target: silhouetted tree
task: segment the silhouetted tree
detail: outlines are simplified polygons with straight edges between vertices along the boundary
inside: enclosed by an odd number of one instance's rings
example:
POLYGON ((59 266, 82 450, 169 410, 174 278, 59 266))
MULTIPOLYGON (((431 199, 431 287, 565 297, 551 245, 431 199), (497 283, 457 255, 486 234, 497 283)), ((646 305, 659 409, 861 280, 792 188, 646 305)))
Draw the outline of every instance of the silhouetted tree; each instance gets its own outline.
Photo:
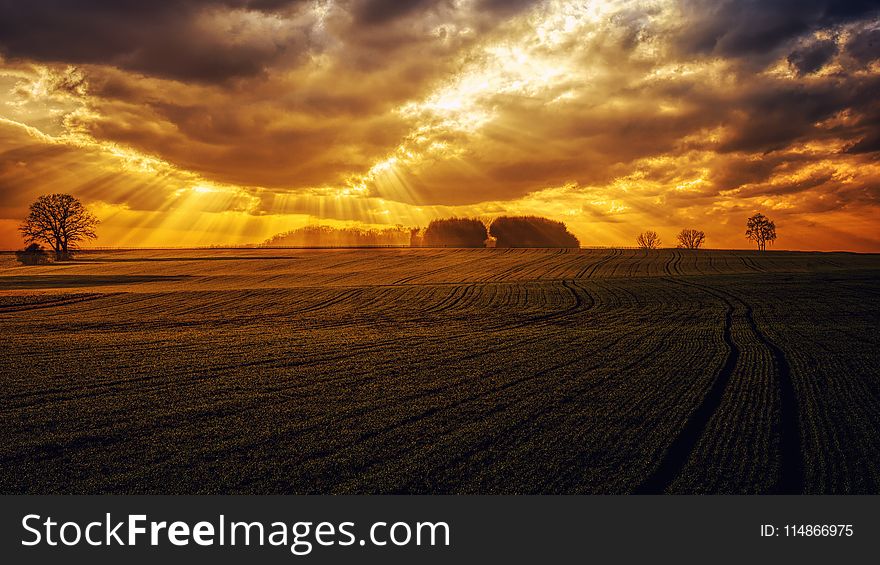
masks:
POLYGON ((777 239, 775 223, 760 212, 747 219, 747 229, 745 233, 748 239, 755 242, 758 249, 762 251, 766 250, 766 243, 771 243, 777 239))
POLYGON ((703 244, 705 240, 705 234, 703 231, 694 229, 683 229, 677 236, 679 243, 678 248, 695 249, 699 249, 703 244))
POLYGON ((23 250, 15 252, 16 258, 22 265, 39 265, 49 263, 48 253, 37 243, 32 243, 23 250))
POLYGON ((489 228, 489 235, 496 239, 495 246, 501 248, 578 248, 580 244, 579 240, 568 231, 564 223, 541 217, 531 216, 519 216, 517 217, 499 217, 492 222, 489 228))
POLYGON ((47 243, 55 253, 57 259, 67 259, 80 241, 96 238, 95 229, 99 223, 98 219, 88 211, 79 200, 69 194, 51 194, 41 196, 30 207, 28 216, 20 229, 27 243, 47 243))
POLYGON ((661 241, 657 233, 653 231, 649 230, 637 235, 636 241, 639 247, 645 249, 656 249, 660 247, 661 241))
POLYGON ((484 247, 488 236, 486 226, 479 219, 461 218, 450 218, 431 221, 424 233, 423 241, 425 246, 432 247, 484 247))
POLYGON ((410 247, 420 247, 424 245, 424 239, 423 230, 420 228, 410 228, 410 247))

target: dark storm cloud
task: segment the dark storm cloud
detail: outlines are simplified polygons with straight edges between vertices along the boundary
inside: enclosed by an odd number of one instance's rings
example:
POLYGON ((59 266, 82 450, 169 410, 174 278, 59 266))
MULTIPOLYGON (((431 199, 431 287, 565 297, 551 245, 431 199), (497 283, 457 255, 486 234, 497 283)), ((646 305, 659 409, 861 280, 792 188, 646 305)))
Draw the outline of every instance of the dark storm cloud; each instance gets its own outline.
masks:
POLYGON ((791 53, 788 58, 788 62, 795 68, 800 76, 808 75, 817 72, 829 62, 838 53, 838 48, 837 43, 833 40, 824 40, 815 42, 802 48, 796 50, 791 53))
POLYGON ((828 138, 857 138, 865 132, 866 117, 874 114, 876 93, 880 87, 880 76, 832 78, 816 83, 785 83, 756 81, 737 95, 727 100, 728 107, 723 121, 729 130, 729 134, 723 143, 717 148, 721 151, 765 152, 781 149, 799 141, 828 138), (821 123, 848 111, 855 119, 853 124, 827 129, 821 123))
MULTIPOLYGON (((135 0, 82 0, 75 2, 60 0, 0 0, 0 53, 9 58, 80 64, 107 64, 158 76, 209 82, 259 74, 283 56, 293 56, 309 47, 307 30, 273 42, 271 37, 240 39, 236 28, 212 31, 199 24, 199 17, 209 10, 249 9, 269 14, 288 13, 305 2, 299 0, 161 0, 146 2, 135 0)), ((685 18, 676 42, 684 51, 728 56, 765 55, 806 32, 858 19, 878 10, 878 1, 776 0, 681 0, 685 18)), ((458 11, 450 0, 354 0, 339 2, 338 7, 354 16, 354 25, 371 28, 432 13, 458 11)), ((538 0, 476 0, 476 10, 498 18, 513 15, 542 2, 538 0)), ((792 61, 804 74, 827 60, 828 44, 792 53, 792 61)), ((864 62, 876 52, 876 33, 867 32, 850 42, 847 51, 864 62)), ((370 41, 360 37, 369 49, 381 43, 386 30, 372 29, 370 41)), ((390 44, 402 42, 399 34, 394 33, 390 44)), ((352 29, 353 37, 359 37, 357 29, 352 29)))
POLYGON ((847 149, 847 153, 854 154, 865 154, 869 153, 880 152, 880 104, 874 104, 870 111, 865 114, 858 123, 855 135, 858 140, 847 149), (860 139, 857 135, 861 135, 860 139))
POLYGON ((855 143, 852 147, 847 150, 848 153, 854 154, 871 153, 880 151, 880 134, 874 133, 855 143))
POLYGON ((873 0, 682 0, 682 7, 686 18, 678 41, 679 47, 688 52, 732 57, 755 56, 771 56, 776 49, 808 32, 828 28, 865 17, 880 10, 880 2, 873 0))
POLYGON ((482 10, 503 14, 514 14, 540 3, 544 0, 479 0, 477 6, 482 10))
POLYGON ((0 51, 6 58, 82 64, 108 64, 159 76, 200 81, 221 81, 231 77, 255 75, 292 46, 236 37, 241 30, 233 27, 213 30, 199 23, 199 17, 209 10, 247 9, 268 12, 289 8, 301 3, 295 0, 210 0, 198 2, 193 0, 164 0, 145 2, 137 0, 82 0, 75 2, 60 0, 0 0, 0 51))
POLYGON ((381 24, 401 17, 420 9, 424 9, 436 4, 441 3, 436 0, 362 0, 354 4, 353 13, 359 21, 368 24, 381 24))
POLYGON ((846 94, 838 91, 833 85, 825 85, 815 88, 809 88, 798 85, 785 85, 747 93, 738 103, 742 112, 739 120, 734 114, 727 123, 730 133, 718 150, 726 152, 736 151, 755 152, 763 152, 782 149, 811 131, 815 123, 829 118, 846 107, 846 94))
POLYGON ((716 189, 722 191, 734 189, 746 184, 751 184, 766 181, 771 177, 775 169, 780 166, 780 160, 771 158, 753 159, 745 157, 733 157, 720 161, 712 168, 711 179, 716 189))
POLYGON ((880 29, 868 29, 853 35, 846 45, 846 53, 862 64, 867 64, 875 60, 880 59, 880 29))
MULTIPOLYGON (((357 20, 369 25, 382 24, 404 17, 417 12, 422 16, 426 10, 445 8, 451 10, 456 8, 451 0, 355 0, 351 9, 357 20)), ((513 15, 545 0, 478 0, 475 5, 479 11, 505 16, 513 15)))
POLYGON ((745 188, 739 192, 739 196, 749 197, 750 196, 780 196, 796 194, 811 190, 828 185, 833 179, 833 171, 824 170, 799 180, 771 185, 761 185, 745 188))

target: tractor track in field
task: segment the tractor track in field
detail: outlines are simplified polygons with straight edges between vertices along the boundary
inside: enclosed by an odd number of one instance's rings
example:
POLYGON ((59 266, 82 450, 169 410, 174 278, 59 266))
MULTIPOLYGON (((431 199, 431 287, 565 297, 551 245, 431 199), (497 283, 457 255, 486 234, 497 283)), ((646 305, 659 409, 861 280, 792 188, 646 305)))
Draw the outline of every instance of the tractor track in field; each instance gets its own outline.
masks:
POLYGON ((477 253, 476 256, 462 261, 453 265, 445 265, 439 268, 433 269, 408 276, 398 279, 390 283, 390 286, 401 286, 408 285, 419 279, 441 273, 453 271, 467 265, 480 262, 486 259, 477 253))
MULTIPOLYGON (((499 384, 478 394, 454 400, 446 405, 430 407, 417 414, 411 415, 380 428, 363 433, 355 440, 354 444, 360 444, 393 431, 424 420, 438 413, 451 410, 475 403, 504 391, 532 382, 544 375, 577 364, 581 358, 574 358, 559 363, 555 363, 548 367, 499 384)), ((442 398, 445 391, 453 390, 461 384, 457 381, 451 381, 430 389, 412 393, 396 399, 398 402, 415 403, 424 398, 442 398)), ((326 459, 350 447, 350 445, 341 445, 313 452, 297 462, 301 465, 326 459)), ((342 417, 346 421, 351 421, 369 414, 375 410, 375 406, 362 406, 347 413, 342 417)), ((520 345, 528 345, 533 340, 525 339, 515 344, 499 348, 495 351, 483 351, 468 355, 460 359, 481 357, 520 345)), ((327 423, 320 421, 314 421, 297 430, 298 435, 313 432, 324 427, 327 423)), ((494 367, 485 369, 481 375, 466 378, 480 380, 497 371, 494 367)), ((604 346, 611 347, 632 336, 624 333, 604 346)), ((527 364, 527 360, 520 360, 504 368, 508 371, 527 364)), ((276 438, 268 438, 260 445, 271 445, 276 438)), ((283 404, 284 398, 274 401, 283 404)), ((260 406, 265 409, 266 404, 260 406)))
POLYGON ((668 279, 672 282, 697 288, 722 300, 726 305, 725 322, 722 337, 728 349, 728 353, 722 366, 702 401, 692 413, 679 433, 667 449, 655 471, 634 490, 634 494, 662 494, 672 485, 687 463, 709 422, 721 405, 723 397, 740 357, 740 349, 732 337, 733 316, 736 310, 731 300, 738 302, 743 308, 742 317, 756 338, 771 354, 779 388, 780 402, 779 432, 780 436, 780 474, 772 492, 776 494, 802 494, 804 489, 803 464, 799 420, 799 405, 791 376, 790 367, 783 351, 761 332, 754 319, 752 306, 739 297, 726 291, 692 282, 668 279))
POLYGON ((594 263, 591 263, 582 268, 573 278, 575 279, 584 278, 591 278, 601 266, 618 257, 620 251, 614 248, 608 255, 600 259, 594 263))
POLYGON ((536 324, 563 320, 575 314, 585 312, 589 310, 594 306, 596 301, 586 289, 572 280, 562 280, 562 285, 570 294, 574 300, 574 304, 562 310, 536 316, 532 316, 515 323, 509 323, 505 322, 499 325, 486 327, 488 331, 497 331, 503 329, 516 329, 536 324), (590 297, 590 304, 585 308, 583 298, 581 292, 590 297))
POLYGON ((343 303, 350 299, 354 298, 363 294, 365 289, 361 288, 353 288, 341 292, 334 296, 310 306, 296 311, 296 315, 324 310, 338 304, 343 303))
MULTIPOLYGON (((657 353, 663 346, 661 339, 651 349, 641 353, 619 368, 612 374, 589 380, 568 391, 561 397, 549 403, 526 419, 521 419, 502 431, 506 435, 512 435, 522 430, 537 419, 545 417, 558 410, 560 406, 572 403, 589 391, 615 378, 620 374, 625 374, 627 370, 637 366, 657 353)), ((495 438, 485 438, 464 452, 455 457, 453 461, 464 461, 475 456, 479 453, 486 451, 491 445, 495 438)), ((579 358, 538 372, 530 377, 532 379, 539 378, 558 370, 569 368, 577 363, 579 358)), ((602 365, 594 363, 583 367, 582 372, 588 374, 602 365)), ((613 341, 609 346, 615 346, 625 339, 625 336, 613 341)), ((560 477, 556 477, 557 483, 560 477)))
POLYGON ((681 472, 712 417, 721 405, 724 393, 736 367, 740 354, 739 348, 731 337, 733 307, 728 300, 723 299, 726 305, 725 322, 722 337, 728 349, 728 353, 723 364, 700 404, 692 413, 676 437, 667 449, 657 468, 634 490, 634 494, 663 494, 681 472))
POLYGON ((112 293, 108 294, 96 293, 84 294, 64 295, 48 300, 36 302, 4 305, 0 303, 0 315, 10 313, 14 313, 57 308, 80 303, 88 302, 105 297, 110 297, 117 296, 122 293, 112 293))
MULTIPOLYGON (((215 365, 199 369, 189 375, 190 379, 203 380, 246 368, 278 369, 283 370, 302 369, 344 360, 357 355, 367 355, 397 342, 397 337, 361 345, 350 345, 344 352, 303 358, 292 361, 281 358, 275 358, 215 365)), ((0 413, 23 409, 46 401, 49 396, 52 402, 60 402, 93 396, 98 393, 138 383, 157 383, 161 386, 167 378, 158 374, 139 377, 107 380, 84 386, 53 388, 6 396, 5 401, 19 401, 13 405, 0 407, 0 413)), ((575 296, 576 305, 571 308, 530 319, 518 325, 505 325, 484 328, 488 332, 505 332, 540 322, 569 316, 578 312, 582 302, 577 292, 566 284, 562 285, 575 296)), ((493 347, 487 347, 456 358, 460 362, 494 354, 533 342, 531 336, 493 347)), ((311 312, 353 296, 351 291, 347 291, 312 306, 305 311, 311 312)), ((471 335, 471 331, 462 331, 438 337, 425 343, 439 344, 471 335)), ((276 387, 268 392, 282 394, 303 387, 295 385, 291 387, 276 387)), ((333 329, 358 325, 356 321, 348 324, 329 326, 333 329)), ((338 380, 349 380, 332 378, 320 380, 324 384, 338 380)), ((476 283, 463 288, 476 288, 476 283)), ((176 322, 174 327, 180 327, 180 323, 176 322)))
POLYGON ((0 491, 8 493, 368 493, 659 494, 663 493, 876 494, 880 461, 880 357, 876 332, 880 255, 694 250, 446 250, 295 252, 302 261, 201 261, 172 257, 145 266, 83 262, 65 268, 84 280, 106 270, 119 280, 153 271, 160 280, 131 286, 35 286, 0 292, 0 374, 5 394, 0 399, 0 491))
POLYGON ((781 473, 776 488, 776 494, 802 494, 804 490, 804 482, 799 415, 800 410, 797 395, 791 375, 791 369, 784 352, 763 333, 759 329, 754 319, 751 305, 741 302, 746 306, 745 317, 748 324, 757 338, 771 353, 778 378, 781 408, 780 421, 780 437, 781 473))
POLYGON ((784 352, 760 330, 755 320, 752 305, 733 293, 714 289, 739 302, 744 308, 743 317, 755 337, 771 354, 777 379, 780 404, 780 412, 779 425, 781 470, 773 494, 802 494, 804 490, 804 469, 800 428, 800 407, 791 373, 790 365, 784 352))
POLYGON ((471 283, 454 287, 453 291, 437 303, 424 311, 427 313, 436 314, 454 310, 460 304, 472 293, 478 288, 476 284, 471 283))
MULTIPOLYGON (((509 381, 476 395, 456 400, 445 406, 429 408, 418 414, 414 414, 380 429, 374 430, 362 435, 357 439, 357 443, 363 442, 412 424, 441 412, 453 410, 498 394, 503 391, 525 384, 529 384, 553 372, 569 368, 583 361, 580 357, 574 357, 509 381)), ((491 440, 487 439, 480 442, 454 457, 450 462, 463 461, 484 450, 491 440)), ((574 392, 567 395, 560 402, 569 402, 585 391, 614 377, 608 376, 583 384, 574 392)), ((306 463, 328 458, 343 448, 336 448, 310 454, 306 463)), ((641 355, 626 366, 634 366, 649 356, 662 345, 658 344, 653 350, 641 355)), ((605 344, 605 347, 614 347, 631 336, 624 334, 605 344)), ((505 431, 510 432, 516 431, 533 420, 530 418, 525 421, 520 420, 505 431)), ((487 418, 500 411, 504 407, 496 407, 492 410, 483 414, 481 418, 487 418)), ((435 396, 443 390, 455 387, 457 383, 450 383, 432 392, 435 396)), ((552 411, 557 405, 553 404, 538 411, 538 415, 543 415, 552 411)), ((584 366, 583 372, 588 372, 600 366, 600 364, 584 366)), ((525 363, 521 361, 505 368, 509 370, 517 366, 521 366, 525 363)), ((414 396, 404 399, 412 402, 426 395, 414 396)), ((358 470, 363 473, 376 463, 358 470)))

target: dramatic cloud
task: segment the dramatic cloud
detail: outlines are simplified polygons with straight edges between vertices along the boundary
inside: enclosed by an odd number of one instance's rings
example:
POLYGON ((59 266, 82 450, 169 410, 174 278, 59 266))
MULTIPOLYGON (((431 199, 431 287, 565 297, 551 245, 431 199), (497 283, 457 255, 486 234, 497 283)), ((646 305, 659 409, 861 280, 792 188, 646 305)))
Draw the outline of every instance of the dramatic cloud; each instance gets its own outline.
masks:
POLYGON ((854 33, 846 45, 847 54, 863 65, 867 65, 872 62, 880 59, 880 29, 874 28, 863 30, 857 33, 854 33))
POLYGON ((296 58, 308 49, 308 18, 301 18, 299 13, 305 2, 294 1, 224 0, 164 0, 145 2, 134 0, 89 0, 73 2, 62 0, 40 0, 33 2, 2 0, 0 4, 0 49, 7 58, 82 64, 92 63, 113 65, 121 68, 188 81, 219 81, 258 74, 283 57, 296 58))
POLYGON ((822 69, 838 52, 838 48, 837 44, 834 40, 828 39, 815 42, 803 48, 796 50, 788 57, 788 61, 797 69, 798 74, 802 76, 814 73, 822 69))
POLYGON ((815 32, 833 29, 837 26, 876 15, 880 6, 876 1, 865 0, 680 0, 685 18, 681 23, 681 34, 676 40, 678 44, 694 52, 705 54, 710 53, 727 57, 755 57, 762 62, 792 40, 815 32))
POLYGON ((0 1, 0 247, 18 246, 14 225, 34 196, 54 189, 77 193, 105 217, 102 244, 254 242, 309 222, 422 225, 441 215, 539 214, 565 221, 584 244, 630 244, 633 234, 647 228, 674 231, 684 226, 706 228, 711 246, 744 246, 740 227, 745 217, 758 209, 778 219, 783 247, 880 250, 875 227, 880 193, 880 21, 878 3, 807 0, 583 0, 298 0, 0 1), (808 235, 823 225, 821 239, 808 235))

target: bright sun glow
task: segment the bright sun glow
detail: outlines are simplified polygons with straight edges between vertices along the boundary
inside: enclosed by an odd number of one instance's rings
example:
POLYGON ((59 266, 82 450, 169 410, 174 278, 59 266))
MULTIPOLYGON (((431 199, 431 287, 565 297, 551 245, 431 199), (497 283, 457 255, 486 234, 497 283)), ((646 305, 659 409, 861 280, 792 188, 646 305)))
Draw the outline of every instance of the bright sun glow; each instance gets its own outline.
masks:
MULTIPOLYGON (((439 86, 431 95, 420 101, 407 103, 398 109, 399 113, 417 125, 392 154, 373 166, 366 175, 352 180, 351 185, 358 188, 373 183, 381 194, 393 199, 400 199, 411 192, 402 171, 416 171, 432 160, 456 158, 456 154, 442 138, 450 134, 476 135, 497 116, 497 103, 505 97, 537 97, 560 87, 575 73, 576 60, 565 50, 549 50, 588 32, 601 21, 613 7, 612 2, 572 2, 556 1, 535 8, 530 16, 525 30, 517 29, 517 41, 503 40, 482 45, 463 58, 468 62, 459 74, 439 86)), ((564 100, 566 92, 562 91, 553 100, 564 100)))

